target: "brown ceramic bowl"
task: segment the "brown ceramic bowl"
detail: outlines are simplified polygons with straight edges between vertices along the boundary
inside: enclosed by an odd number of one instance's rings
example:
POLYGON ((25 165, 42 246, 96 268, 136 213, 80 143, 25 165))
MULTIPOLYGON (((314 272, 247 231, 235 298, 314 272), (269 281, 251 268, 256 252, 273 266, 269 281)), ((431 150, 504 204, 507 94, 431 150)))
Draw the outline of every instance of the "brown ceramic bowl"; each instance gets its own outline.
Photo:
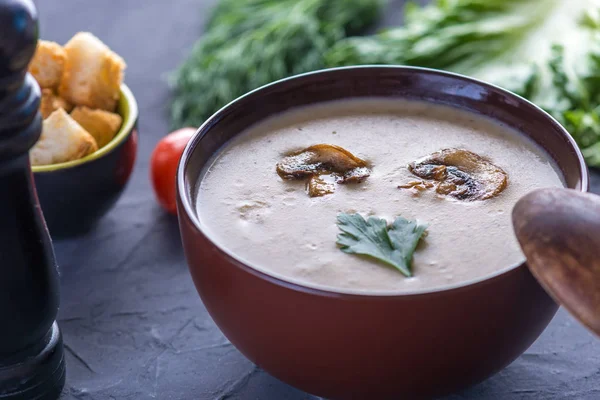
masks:
POLYGON ((505 269, 485 278, 443 289, 402 295, 367 295, 345 294, 311 288, 277 279, 240 262, 206 235, 196 213, 195 201, 200 173, 207 162, 227 141, 257 121, 294 107, 339 99, 376 96, 389 98, 414 99, 446 104, 487 116, 521 131, 547 150, 562 172, 566 186, 583 191, 588 189, 588 174, 583 159, 572 138, 554 119, 533 104, 505 90, 462 76, 433 70, 403 67, 365 66, 320 71, 283 80, 260 88, 234 101, 211 117, 199 130, 184 151, 178 173, 178 192, 180 227, 190 271, 201 298, 216 323, 226 336, 246 357, 277 378, 309 393, 333 399, 394 398, 427 398, 460 390, 483 380, 505 367, 526 350, 548 325, 558 308, 530 273, 526 265, 507 265, 505 269))

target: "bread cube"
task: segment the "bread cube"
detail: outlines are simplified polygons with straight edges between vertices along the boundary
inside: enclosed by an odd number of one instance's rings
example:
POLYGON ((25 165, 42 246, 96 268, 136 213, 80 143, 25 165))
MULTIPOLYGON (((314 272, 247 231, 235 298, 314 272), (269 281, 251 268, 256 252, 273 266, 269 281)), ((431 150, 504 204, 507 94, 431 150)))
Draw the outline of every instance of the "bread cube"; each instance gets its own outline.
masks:
POLYGON ((120 115, 102 110, 93 110, 87 107, 83 106, 81 107, 77 107, 71 112, 71 117, 78 123, 88 132, 94 137, 99 148, 103 147, 111 141, 121 127, 122 119, 120 115))
POLYGON ((86 106, 92 108, 97 108, 109 111, 114 111, 120 94, 120 88, 123 78, 123 72, 126 66, 122 58, 112 51, 99 39, 90 33, 79 32, 64 46, 67 56, 64 73, 58 90, 59 95, 75 105, 86 106))
POLYGON ((60 108, 64 109, 66 112, 70 112, 72 110, 73 106, 65 100, 55 95, 51 89, 42 89, 41 99, 40 106, 40 111, 44 119, 48 118, 53 112, 60 108))
POLYGON ((83 157, 97 150, 97 145, 94 138, 61 108, 59 108, 50 115, 43 123, 42 133, 40 138, 30 151, 30 159, 32 165, 46 165, 60 163, 78 159, 83 157))
POLYGON ((39 40, 37 46, 34 56, 29 66, 29 71, 37 81, 41 88, 58 89, 64 69, 66 60, 66 52, 59 44, 49 41, 39 40))

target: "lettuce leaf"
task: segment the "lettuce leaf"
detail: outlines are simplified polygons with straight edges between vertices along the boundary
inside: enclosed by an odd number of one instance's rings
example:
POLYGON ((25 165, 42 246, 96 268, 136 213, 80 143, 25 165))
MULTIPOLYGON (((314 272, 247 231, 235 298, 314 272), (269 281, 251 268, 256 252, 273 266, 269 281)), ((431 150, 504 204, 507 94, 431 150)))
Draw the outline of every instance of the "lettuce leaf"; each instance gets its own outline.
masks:
POLYGON ((546 110, 567 128, 581 148, 589 166, 600 166, 600 0, 439 0, 425 7, 410 3, 406 6, 404 26, 388 30, 372 37, 354 37, 339 41, 325 54, 325 63, 328 67, 361 64, 401 64, 444 69, 469 75, 502 86, 527 98, 546 110))

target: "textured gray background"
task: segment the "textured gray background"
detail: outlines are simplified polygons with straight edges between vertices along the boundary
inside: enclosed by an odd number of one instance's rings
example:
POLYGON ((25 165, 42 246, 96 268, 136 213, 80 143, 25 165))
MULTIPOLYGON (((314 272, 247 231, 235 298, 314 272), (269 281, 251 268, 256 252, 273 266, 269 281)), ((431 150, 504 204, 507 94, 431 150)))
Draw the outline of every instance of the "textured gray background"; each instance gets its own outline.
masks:
MULTIPOLYGON (((290 387, 258 369, 231 346, 215 326, 201 303, 189 276, 182 252, 176 220, 162 213, 154 201, 148 177, 148 159, 154 145, 168 130, 166 111, 169 95, 163 76, 179 64, 202 31, 204 18, 214 1, 200 0, 38 0, 42 37, 64 43, 79 29, 94 32, 128 62, 126 81, 137 97, 140 107, 140 148, 134 175, 124 195, 117 205, 88 236, 73 240, 54 243, 62 274, 62 302, 60 317, 68 357, 68 376, 63 399, 312 399, 312 397, 290 387)), ((498 375, 466 392, 449 397, 453 400, 464 399, 600 399, 600 344, 562 309, 546 332, 525 354, 498 375)), ((391 24, 400 20, 401 1, 392 1, 384 23, 391 24)), ((600 192, 599 175, 595 175, 594 191, 600 192)))

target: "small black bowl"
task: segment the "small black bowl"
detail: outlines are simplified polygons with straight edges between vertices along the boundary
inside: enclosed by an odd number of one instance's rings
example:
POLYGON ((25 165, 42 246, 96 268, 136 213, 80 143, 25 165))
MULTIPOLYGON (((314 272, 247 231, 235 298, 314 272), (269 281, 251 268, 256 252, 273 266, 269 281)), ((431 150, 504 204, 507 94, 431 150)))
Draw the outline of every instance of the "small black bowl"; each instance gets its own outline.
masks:
POLYGON ((32 167, 38 197, 50 233, 53 238, 69 237, 85 233, 115 204, 129 180, 136 157, 138 141, 138 131, 137 127, 138 111, 137 103, 130 89, 123 84, 117 110, 123 119, 121 129, 109 143, 95 152, 81 159, 56 164, 32 167))

